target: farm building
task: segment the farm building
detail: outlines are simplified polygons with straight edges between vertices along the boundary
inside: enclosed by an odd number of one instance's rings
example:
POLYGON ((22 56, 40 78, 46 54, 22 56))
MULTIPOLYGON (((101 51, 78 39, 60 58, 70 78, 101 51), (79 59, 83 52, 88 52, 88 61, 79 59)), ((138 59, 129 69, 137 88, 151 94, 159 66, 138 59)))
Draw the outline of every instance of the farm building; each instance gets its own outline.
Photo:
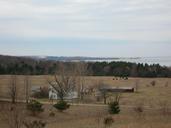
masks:
POLYGON ((99 91, 104 92, 134 92, 134 87, 103 87, 99 89, 99 91))
POLYGON ((31 87, 31 94, 33 94, 41 91, 41 86, 35 86, 37 85, 31 87))
MULTIPOLYGON (((58 97, 56 90, 51 86, 50 85, 49 94, 49 99, 54 99, 55 100, 56 99, 57 101, 58 97)), ((78 97, 78 92, 74 91, 70 91, 72 92, 68 93, 66 97, 63 98, 66 100, 70 100, 79 98, 78 97)))

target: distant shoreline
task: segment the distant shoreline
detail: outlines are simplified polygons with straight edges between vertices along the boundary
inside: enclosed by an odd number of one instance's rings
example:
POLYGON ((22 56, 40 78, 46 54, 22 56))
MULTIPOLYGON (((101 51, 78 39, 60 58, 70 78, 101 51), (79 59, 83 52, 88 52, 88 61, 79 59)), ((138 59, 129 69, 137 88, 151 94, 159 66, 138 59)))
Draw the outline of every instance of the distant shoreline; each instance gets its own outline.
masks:
POLYGON ((44 56, 43 58, 38 56, 36 57, 32 56, 34 57, 31 57, 31 58, 47 60, 61 61, 66 62, 77 62, 81 61, 86 62, 109 62, 116 61, 116 62, 120 61, 125 62, 140 63, 155 64, 159 64, 163 66, 169 66, 170 68, 171 64, 171 57, 67 57, 63 56, 65 57, 60 56, 62 57, 55 56, 57 57, 53 56, 44 56))
POLYGON ((78 56, 16 56, 6 55, 2 55, 0 56, 16 57, 29 58, 37 60, 54 61, 71 62, 113 62, 111 61, 118 62, 126 62, 137 63, 141 63, 145 64, 146 63, 151 65, 152 64, 158 64, 162 66, 164 66, 171 67, 171 56, 155 57, 94 57, 78 56))

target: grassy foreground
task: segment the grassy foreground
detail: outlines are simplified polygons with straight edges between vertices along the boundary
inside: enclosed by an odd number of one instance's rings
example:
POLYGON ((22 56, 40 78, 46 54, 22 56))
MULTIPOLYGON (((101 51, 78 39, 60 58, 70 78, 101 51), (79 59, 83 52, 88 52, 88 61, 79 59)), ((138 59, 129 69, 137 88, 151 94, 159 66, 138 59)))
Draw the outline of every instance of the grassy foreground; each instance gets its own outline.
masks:
MULTIPOLYGON (((167 78, 130 78, 127 80, 113 80, 113 77, 86 77, 86 86, 91 86, 97 84, 99 80, 104 82, 113 86, 135 86, 137 79, 139 82, 139 88, 137 93, 126 93, 122 94, 120 102, 121 106, 121 113, 118 115, 113 115, 114 122, 112 128, 171 128, 171 79, 167 78), (143 113, 139 113, 134 109, 140 107, 143 109, 143 113), (155 81, 155 86, 152 86, 150 82, 155 81)), ((108 116, 108 110, 107 106, 102 106, 98 105, 90 106, 85 104, 85 105, 76 106, 76 105, 72 106, 66 111, 62 113, 52 108, 52 105, 44 105, 45 111, 36 117, 31 117, 28 111, 24 117, 27 119, 36 119, 43 120, 47 122, 47 128, 104 128, 103 122, 105 117, 108 116), (55 114, 54 118, 49 116, 50 111, 53 111, 55 114)), ((32 86, 47 86, 45 78, 47 76, 31 76, 32 86)), ((2 91, 1 95, 3 94, 7 94, 9 78, 9 76, 0 76, 0 90, 2 91)), ((8 128, 8 122, 2 118, 4 114, 0 114, 0 128, 8 128)), ((22 77, 24 76, 19 76, 19 83, 22 88, 22 77)), ((0 111, 5 113, 1 107, 0 111)), ((93 104, 93 102, 90 103, 93 104)), ((5 103, 0 103, 3 104, 5 103)))

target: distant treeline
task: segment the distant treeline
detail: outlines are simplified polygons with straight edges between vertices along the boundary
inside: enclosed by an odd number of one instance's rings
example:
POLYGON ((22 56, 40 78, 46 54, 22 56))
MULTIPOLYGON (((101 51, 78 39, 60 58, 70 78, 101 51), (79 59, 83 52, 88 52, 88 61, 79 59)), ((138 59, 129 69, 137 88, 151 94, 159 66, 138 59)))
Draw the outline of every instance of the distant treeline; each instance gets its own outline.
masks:
MULTIPOLYGON (((171 68, 169 67, 160 66, 159 64, 147 65, 149 64, 140 64, 125 62, 109 62, 111 63, 105 62, 87 62, 87 69, 89 70, 89 74, 87 75, 100 76, 110 76, 129 77, 171 77, 171 68)), ((70 67, 75 63, 80 63, 78 62, 62 62, 39 60, 33 59, 31 58, 21 57, 1 56, 0 57, 0 74, 4 74, 2 75, 8 74, 27 75, 44 75, 53 74, 60 68, 58 68, 60 63, 62 63, 70 67)))

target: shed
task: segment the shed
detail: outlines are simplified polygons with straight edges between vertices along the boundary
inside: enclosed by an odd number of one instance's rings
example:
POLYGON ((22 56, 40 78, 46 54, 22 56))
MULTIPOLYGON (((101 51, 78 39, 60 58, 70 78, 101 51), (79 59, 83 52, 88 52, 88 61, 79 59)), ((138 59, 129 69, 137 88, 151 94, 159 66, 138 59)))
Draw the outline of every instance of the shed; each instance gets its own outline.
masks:
POLYGON ((99 91, 112 92, 134 92, 134 87, 103 87, 99 89, 99 91))
POLYGON ((41 87, 39 86, 37 86, 35 85, 31 87, 31 94, 33 94, 37 92, 40 92, 41 87))

